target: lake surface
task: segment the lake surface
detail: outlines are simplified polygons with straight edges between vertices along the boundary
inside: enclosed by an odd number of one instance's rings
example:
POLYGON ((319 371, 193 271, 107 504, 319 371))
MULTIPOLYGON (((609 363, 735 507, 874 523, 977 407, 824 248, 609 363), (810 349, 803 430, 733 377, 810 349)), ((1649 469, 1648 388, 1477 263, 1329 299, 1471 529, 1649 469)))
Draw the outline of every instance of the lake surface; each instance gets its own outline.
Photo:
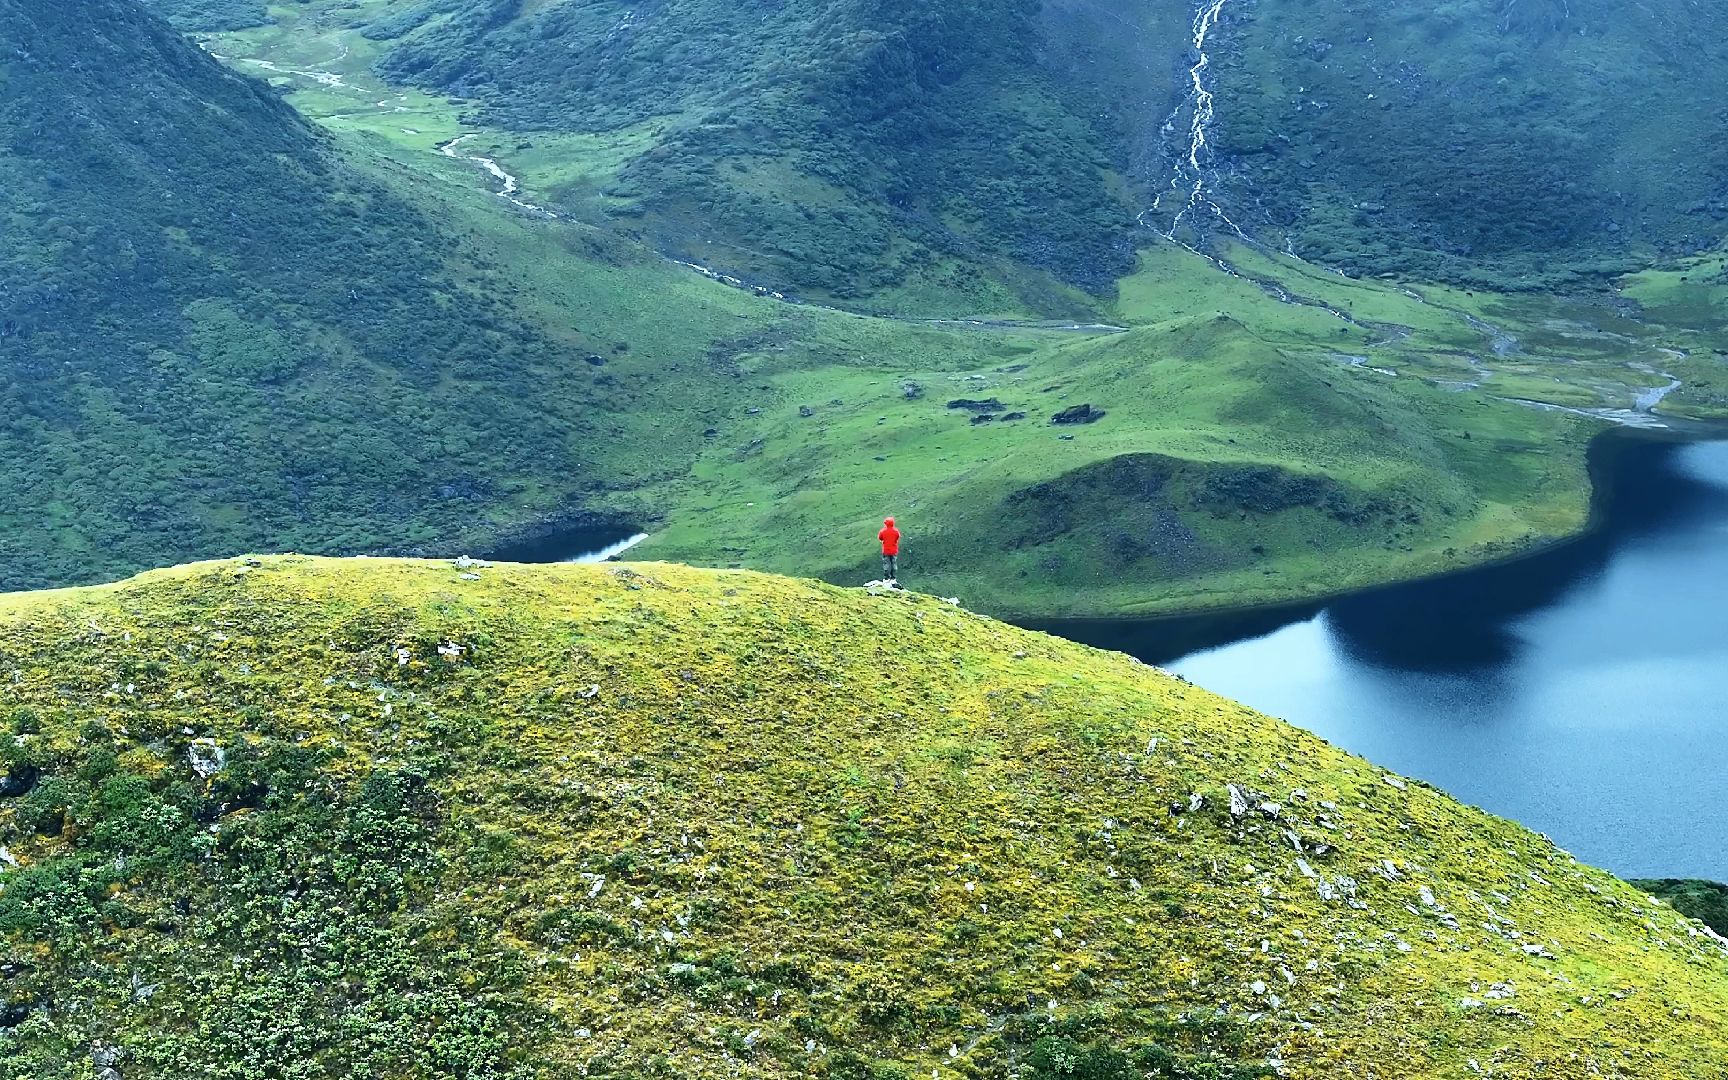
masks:
POLYGON ((1067 624, 1056 632, 1157 663, 1209 689, 1289 720, 1353 752, 1547 834, 1580 858, 1627 876, 1728 878, 1728 651, 1728 443, 1660 444, 1614 439, 1596 453, 1602 528, 1588 538, 1519 562, 1353 597, 1316 609, 1231 618, 1131 624, 1067 624))
POLYGON ((584 526, 555 531, 544 536, 494 549, 487 557, 501 561, 540 564, 563 563, 602 563, 617 557, 648 538, 647 534, 629 527, 613 526, 584 526))

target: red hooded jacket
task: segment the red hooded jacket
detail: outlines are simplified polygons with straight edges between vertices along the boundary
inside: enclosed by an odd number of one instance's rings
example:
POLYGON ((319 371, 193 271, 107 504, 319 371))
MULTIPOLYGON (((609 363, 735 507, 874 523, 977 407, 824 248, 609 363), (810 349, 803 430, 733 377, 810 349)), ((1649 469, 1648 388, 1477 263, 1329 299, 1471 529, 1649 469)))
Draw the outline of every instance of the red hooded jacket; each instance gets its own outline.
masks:
POLYGON ((879 533, 878 537, 882 545, 883 556, 897 556, 901 537, 900 531, 896 528, 894 518, 886 518, 884 527, 879 533))

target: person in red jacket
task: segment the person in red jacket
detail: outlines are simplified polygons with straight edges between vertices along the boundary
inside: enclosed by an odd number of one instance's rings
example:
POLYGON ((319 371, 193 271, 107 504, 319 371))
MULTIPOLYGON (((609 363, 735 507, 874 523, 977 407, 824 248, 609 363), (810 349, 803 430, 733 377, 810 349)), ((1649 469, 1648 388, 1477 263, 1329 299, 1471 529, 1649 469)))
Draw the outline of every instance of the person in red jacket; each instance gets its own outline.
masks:
POLYGON ((897 563, 901 534, 896 526, 894 517, 887 517, 884 522, 884 526, 878 535, 882 548, 883 570, 884 580, 891 582, 897 582, 897 563))

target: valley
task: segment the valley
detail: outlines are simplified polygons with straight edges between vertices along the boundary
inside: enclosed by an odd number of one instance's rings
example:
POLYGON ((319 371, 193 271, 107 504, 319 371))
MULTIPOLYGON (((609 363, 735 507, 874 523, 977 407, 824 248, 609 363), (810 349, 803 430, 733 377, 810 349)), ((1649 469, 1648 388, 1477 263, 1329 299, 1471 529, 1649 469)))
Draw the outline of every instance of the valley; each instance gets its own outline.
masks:
MULTIPOLYGON (((1568 295, 1482 291, 1431 282, 1346 277, 1232 235, 1171 244, 1150 231, 1136 270, 1078 320, 1127 329, 1085 341, 1054 338, 1028 310, 919 312, 931 329, 971 324, 963 355, 999 357, 981 366, 932 367, 909 324, 866 312, 848 313, 673 256, 674 261, 740 291, 741 321, 782 342, 845 326, 886 346, 861 367, 824 362, 810 369, 746 349, 732 382, 766 374, 725 413, 710 410, 688 474, 646 485, 622 473, 590 507, 649 530, 642 557, 753 566, 846 581, 867 568, 869 521, 892 508, 924 531, 915 563, 923 585, 992 611, 1023 616, 1159 613, 1291 600, 1470 565, 1573 534, 1586 523, 1589 495, 1582 451, 1604 424, 1706 422, 1725 414, 1716 329, 1664 302, 1722 264, 1623 276, 1614 291, 1568 295), (1333 521, 1302 504, 1229 515, 1195 497, 1213 486, 1198 475, 1148 503, 1093 522, 1064 508, 1084 504, 1088 473, 1143 454, 1332 475, 1365 500, 1423 490, 1412 521, 1333 521), (959 399, 1003 401, 995 416, 1024 412, 1028 421, 969 425, 971 414, 941 406, 959 399), (1109 414, 1101 423, 1063 432, 1047 423, 1061 408, 1087 402, 1109 414), (1004 553, 996 522, 1029 514, 1039 520, 1004 553), (1339 431, 1367 418, 1384 437, 1356 443, 1339 431), (1168 533, 1148 551, 1134 535, 1168 533), (1261 393, 1289 403, 1268 410, 1261 393)), ((281 13, 277 25, 211 38, 208 47, 244 67, 268 63, 312 73, 276 77, 295 106, 359 148, 446 186, 514 188, 506 197, 565 220, 510 223, 525 232, 592 228, 558 201, 576 175, 592 190, 618 174, 633 128, 595 135, 517 133, 462 120, 467 105, 384 84, 373 72, 382 48, 356 30, 377 8, 342 21, 315 8, 281 13), (433 151, 453 140, 491 172, 450 173, 433 151)), ((1176 134, 1191 137, 1191 195, 1208 151, 1198 92, 1176 134)), ((1193 28, 1216 33, 1219 10, 1193 28)))
POLYGON ((1728 14, 1687 0, 1146 0, 0 0, 0 808, 0 1077, 77 1080, 1684 1080, 1728 1073, 1728 887, 1720 830, 1728 565, 1728 14), (876 541, 890 515, 901 537, 897 571, 876 541))

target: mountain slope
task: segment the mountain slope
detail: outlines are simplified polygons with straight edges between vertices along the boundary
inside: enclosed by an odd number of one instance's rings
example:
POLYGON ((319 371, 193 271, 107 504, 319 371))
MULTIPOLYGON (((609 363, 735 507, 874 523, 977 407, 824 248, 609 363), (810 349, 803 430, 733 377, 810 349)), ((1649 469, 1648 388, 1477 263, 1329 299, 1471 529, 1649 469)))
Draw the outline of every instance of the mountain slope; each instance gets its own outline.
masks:
POLYGON ((874 596, 758 575, 653 565, 531 568, 289 558, 198 565, 110 587, 0 600, 10 679, 0 815, 0 932, 5 942, 0 1067, 44 1080, 89 1076, 92 1058, 134 1080, 187 1076, 408 1077, 720 1076, 1237 1078, 1286 1077, 1695 1077, 1728 1068, 1728 954, 1699 927, 1531 834, 1148 668, 909 595, 874 596))
POLYGON ((641 231, 663 247, 779 288, 864 304, 893 290, 925 290, 986 311, 1011 300, 991 292, 1004 287, 1030 308, 1077 306, 1024 268, 1100 293, 1132 266, 1133 201, 1121 190, 1136 102, 1105 101, 1104 88, 1145 95, 1150 89, 1095 61, 1109 46, 1070 33, 1070 23, 1033 2, 854 0, 820 6, 682 0, 648 5, 567 2, 526 7, 512 0, 432 0, 370 24, 368 36, 397 40, 378 66, 386 77, 481 101, 483 122, 533 132, 642 132, 643 143, 610 190, 560 192, 574 209, 649 216, 641 231))
POLYGON ((144 5, 159 12, 177 27, 191 31, 229 31, 264 25, 270 19, 264 0, 140 0, 144 5))
POLYGON ((1225 22, 1211 38, 1218 53, 1217 159, 1225 201, 1278 247, 1286 234, 1312 259, 1364 272, 1390 271, 1483 284, 1546 285, 1719 245, 1728 216, 1728 15, 1718 6, 1666 0, 1627 5, 1605 0, 1468 0, 1440 5, 1401 1, 1321 4, 1262 0, 1227 4, 1225 22))
POLYGON ((1353 271, 1520 288, 1573 285, 1719 245, 1728 219, 1727 15, 1684 0, 1656 0, 1630 8, 1604 0, 1467 0, 1438 6, 1408 2, 1315 5, 1278 0, 1146 5, 1130 10, 1089 0, 993 5, 855 0, 814 8, 768 4, 401 0, 360 14, 367 36, 386 46, 377 69, 388 78, 478 100, 477 120, 557 143, 570 132, 588 134, 625 163, 599 182, 585 171, 555 192, 570 210, 631 228, 663 248, 780 288, 897 310, 964 312, 1009 303, 1052 314, 1086 301, 1048 288, 1029 268, 1100 295, 1128 268, 1127 252, 1156 238, 1135 220, 1161 192, 1169 201, 1143 223, 1168 232, 1197 180, 1205 197, 1175 230, 1190 244, 1233 231, 1211 206, 1266 246, 1353 271))
POLYGON ((7 53, 0 89, 0 168, 9 241, 0 252, 0 396, 6 416, 0 451, 17 464, 0 481, 7 522, 0 543, 12 585, 64 580, 194 553, 331 540, 332 524, 348 521, 345 543, 363 547, 470 527, 482 507, 578 444, 580 404, 604 400, 599 373, 580 359, 611 344, 548 332, 520 317, 503 283, 456 231, 342 156, 261 84, 237 77, 136 6, 107 0, 71 5, 35 0, 0 0, 0 36, 26 44, 7 53), (523 399, 536 384, 560 389, 549 408, 523 399), (476 383, 519 393, 471 394, 476 383))

